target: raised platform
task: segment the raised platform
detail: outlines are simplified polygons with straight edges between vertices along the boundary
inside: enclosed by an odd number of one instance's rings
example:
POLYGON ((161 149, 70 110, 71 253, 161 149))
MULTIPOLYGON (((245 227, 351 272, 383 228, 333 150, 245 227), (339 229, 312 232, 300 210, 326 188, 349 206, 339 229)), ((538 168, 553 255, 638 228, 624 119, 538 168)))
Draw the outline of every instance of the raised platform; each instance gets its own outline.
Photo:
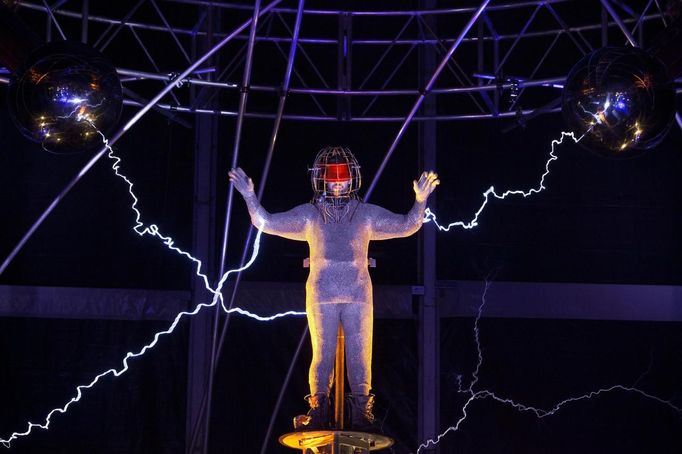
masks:
POLYGON ((305 454, 360 454, 387 448, 393 445, 394 440, 386 436, 370 433, 340 430, 325 430, 323 431, 304 431, 287 433, 279 438, 280 443, 288 447, 301 450, 305 454))

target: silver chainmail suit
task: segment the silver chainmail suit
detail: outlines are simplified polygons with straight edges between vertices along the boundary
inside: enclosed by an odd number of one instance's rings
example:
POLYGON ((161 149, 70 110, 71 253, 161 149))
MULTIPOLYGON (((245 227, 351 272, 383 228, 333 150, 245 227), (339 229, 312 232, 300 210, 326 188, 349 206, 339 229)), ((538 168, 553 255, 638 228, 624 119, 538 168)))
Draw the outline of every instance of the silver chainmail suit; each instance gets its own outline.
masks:
POLYGON ((266 233, 294 240, 307 241, 310 251, 310 264, 309 275, 306 285, 306 310, 310 330, 313 352, 309 375, 310 394, 329 393, 332 381, 338 326, 339 321, 343 324, 345 335, 345 346, 348 377, 352 393, 367 395, 371 387, 372 326, 373 322, 372 287, 368 267, 368 248, 370 240, 382 240, 409 236, 418 231, 422 224, 426 202, 416 202, 406 215, 396 214, 378 206, 354 200, 348 202, 349 206, 344 208, 345 214, 337 222, 322 214, 329 211, 329 206, 324 207, 320 204, 305 203, 283 213, 268 213, 260 204, 255 195, 245 196, 252 223, 266 233))

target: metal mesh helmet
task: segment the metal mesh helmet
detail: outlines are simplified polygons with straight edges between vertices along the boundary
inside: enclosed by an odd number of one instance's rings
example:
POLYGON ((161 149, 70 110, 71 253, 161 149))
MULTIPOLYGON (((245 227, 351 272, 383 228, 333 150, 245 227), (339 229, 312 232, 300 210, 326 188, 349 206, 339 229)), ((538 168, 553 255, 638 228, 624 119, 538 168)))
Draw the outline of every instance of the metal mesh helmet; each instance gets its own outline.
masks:
POLYGON ((319 151, 315 159, 311 172, 311 182, 313 190, 315 194, 315 199, 332 197, 327 195, 327 183, 346 181, 350 181, 349 190, 341 197, 350 198, 357 198, 357 193, 361 185, 361 180, 360 167, 355 157, 349 149, 344 147, 326 147, 319 151))

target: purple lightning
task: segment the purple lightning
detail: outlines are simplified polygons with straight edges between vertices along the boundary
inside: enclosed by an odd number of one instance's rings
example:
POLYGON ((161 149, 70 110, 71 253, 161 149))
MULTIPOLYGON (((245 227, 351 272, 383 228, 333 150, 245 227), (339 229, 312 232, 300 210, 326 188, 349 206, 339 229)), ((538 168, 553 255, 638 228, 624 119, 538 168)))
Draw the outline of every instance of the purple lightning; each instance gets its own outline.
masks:
POLYGON ((531 406, 520 403, 508 398, 501 397, 492 391, 486 389, 475 391, 474 388, 478 380, 478 375, 483 362, 483 357, 481 345, 479 324, 486 302, 486 295, 492 284, 486 280, 477 314, 474 323, 473 333, 478 356, 477 364, 471 376, 471 383, 466 389, 462 389, 460 376, 459 381, 459 387, 458 392, 470 395, 462 407, 462 415, 455 424, 447 428, 436 437, 428 440, 419 445, 415 454, 419 454, 422 450, 436 446, 447 434, 458 431, 461 425, 468 416, 467 410, 471 404, 480 399, 491 399, 501 404, 507 405, 520 412, 530 412, 535 414, 537 418, 544 418, 554 415, 566 405, 580 401, 592 399, 611 392, 620 391, 639 395, 646 398, 667 406, 676 411, 682 413, 682 408, 678 407, 671 402, 637 388, 618 384, 602 388, 577 396, 567 398, 546 409, 531 406))
POLYGON ((460 227, 466 229, 471 229, 477 226, 479 217, 487 205, 491 196, 501 200, 511 196, 521 195, 525 198, 541 192, 546 189, 545 185, 545 180, 550 172, 550 164, 559 158, 555 153, 555 149, 557 145, 561 145, 566 137, 570 137, 577 144, 584 136, 576 138, 573 132, 562 132, 559 139, 552 140, 549 157, 545 164, 545 170, 540 179, 538 187, 533 188, 526 190, 507 190, 500 194, 496 192, 494 186, 490 186, 483 194, 484 201, 476 212, 473 219, 470 222, 460 221, 453 222, 447 225, 442 225, 437 222, 436 214, 427 207, 425 214, 424 223, 432 221, 437 228, 442 231, 448 231, 453 227, 460 227))

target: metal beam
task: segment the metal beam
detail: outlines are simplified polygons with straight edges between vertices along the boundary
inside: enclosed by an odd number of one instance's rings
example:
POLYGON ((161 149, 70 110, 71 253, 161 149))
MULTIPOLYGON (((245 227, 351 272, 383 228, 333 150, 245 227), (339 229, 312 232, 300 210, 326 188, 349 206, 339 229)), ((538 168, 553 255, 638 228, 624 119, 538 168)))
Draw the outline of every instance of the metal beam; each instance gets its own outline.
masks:
POLYGON ((180 311, 186 310, 191 299, 190 291, 182 291, 112 288, 86 288, 64 287, 24 286, 1 285, 0 290, 0 317, 7 317, 106 320, 153 320, 172 321, 180 311))
POLYGON ((55 16, 54 15, 53 10, 48 4, 46 0, 42 0, 45 7, 45 9, 48 14, 50 21, 54 24, 58 31, 62 39, 65 40, 67 39, 55 16))
MULTIPOLYGON (((397 45, 434 45, 438 43, 450 44, 456 39, 447 37, 440 39, 402 39, 398 40, 388 39, 354 39, 354 45, 389 45, 393 43, 397 45)), ((109 29, 121 24, 136 28, 161 32, 169 32, 165 26, 118 19, 96 15, 89 15, 88 19, 93 22, 109 24, 109 29)), ((310 44, 337 45, 338 40, 334 38, 322 38, 308 37, 299 39, 299 44, 310 44)), ((548 30, 525 33, 527 38, 563 34, 567 30, 559 29, 548 30)), ((567 31, 576 32, 598 30, 602 27, 601 22, 577 27, 569 27, 567 31)), ((81 12, 61 10, 53 12, 54 14, 81 20, 83 16, 81 12)), ((287 37, 262 37, 257 37, 256 41, 275 42, 290 42, 291 38, 287 37)), ((27 2, 17 2, 22 8, 46 12, 44 6, 27 2)), ((179 27, 173 27, 173 31, 177 34, 188 35, 192 36, 198 33, 190 29, 179 27)), ((518 34, 500 34, 497 39, 504 41, 516 39, 518 34)), ((647 14, 643 19, 645 21, 665 19, 659 14, 647 14)), ((480 39, 476 36, 463 39, 463 43, 476 42, 480 39)), ((635 24, 638 19, 628 18, 623 20, 623 24, 635 24)), ((248 35, 240 35, 234 39, 241 40, 248 40, 248 35)), ((496 38, 491 36, 484 36, 483 41, 494 41, 496 38)), ((617 26, 616 22, 608 22, 608 26, 617 26)), ((422 14, 406 14, 416 16, 429 14, 429 11, 422 14)), ((225 37, 223 33, 216 33, 216 37, 225 37)), ((539 3, 534 2, 525 6, 533 6, 539 3)), ((212 3, 216 8, 223 4, 212 3)), ((402 15, 400 11, 395 15, 402 15)), ((199 31, 199 35, 204 33, 199 31)))
POLYGON ((608 46, 608 13, 602 5, 601 10, 601 28, 600 32, 601 42, 601 47, 605 47, 608 46))
MULTIPOLYGON (((440 431, 440 400, 439 396, 440 366, 440 327, 436 284, 436 239, 438 230, 426 227, 420 231, 419 266, 423 294, 420 299, 418 330, 418 359, 419 363, 418 384, 418 441, 422 441, 435 438, 440 431)), ((418 148, 421 152, 419 159, 419 169, 427 171, 436 169, 437 131, 437 123, 432 120, 418 123, 418 148)), ((437 53, 434 47, 420 47, 419 82, 421 86, 425 85, 436 66, 437 53)), ((422 106, 421 113, 426 116, 434 116, 437 111, 436 96, 426 97, 422 106)), ((432 28, 436 26, 434 17, 422 18, 425 27, 433 32, 432 28)), ((435 7, 435 0, 422 0, 420 4, 427 8, 435 7)), ((423 451, 427 453, 437 454, 440 450, 439 445, 423 451)), ((429 200, 430 206, 435 206, 437 193, 433 193, 429 200)))
POLYGON ((643 19, 646 15, 646 14, 653 3, 654 0, 649 0, 639 16, 639 17, 633 28, 630 34, 634 34, 637 30, 638 28, 641 24, 643 19))
MULTIPOLYGON (((296 42, 300 33, 300 28, 303 16, 304 0, 299 0, 299 7, 293 34, 292 44, 290 47, 288 60, 283 82, 276 115, 262 171, 257 193, 257 198, 261 201, 265 188, 266 182, 268 178, 272 160, 283 115, 289 86, 297 49, 296 42)), ((240 262, 240 268, 246 263, 249 248, 255 229, 251 224, 250 224, 240 262)), ((234 307, 239 286, 241 282, 242 272, 237 272, 232 290, 228 308, 234 307)), ((222 329, 217 354, 219 359, 222 349, 229 324, 230 314, 226 318, 222 329)))
MULTIPOLYGON (((260 13, 261 0, 255 0, 250 27, 250 33, 241 88, 239 107, 236 125, 232 157, 231 168, 235 167, 238 160, 241 141, 241 135, 248 94, 248 88, 250 83, 256 32, 260 13)), ((219 333, 220 314, 222 310, 222 304, 216 304, 213 328, 210 366, 208 370, 208 381, 206 402, 205 407, 203 437, 203 454, 208 453, 213 386, 217 361, 217 348, 219 333)), ((223 236, 219 270, 217 279, 221 278, 225 271, 225 267, 234 194, 234 186, 230 184, 228 190, 227 204, 223 229, 223 236)))
MULTIPOLYGON (((567 35, 580 51, 584 56, 587 52, 573 35, 573 32, 563 20, 556 11, 550 4, 545 5, 547 9, 553 16, 559 25, 560 25, 567 35)), ((583 41, 589 51, 592 51, 593 49, 591 45, 578 30, 576 33, 583 41)))
MULTIPOLYGON (((230 78, 237 70, 245 59, 245 55, 248 45, 243 45, 236 52, 232 52, 232 55, 229 61, 222 69, 216 77, 210 78, 215 81, 221 81, 230 78)), ((200 95, 191 103, 191 107, 195 107, 201 105, 205 102, 209 103, 218 95, 217 91, 202 90, 200 95)), ((268 37, 273 16, 269 14, 268 18, 259 23, 259 28, 266 24, 268 25, 266 36, 268 37)), ((234 83, 234 88, 238 89, 241 86, 237 83, 234 83)), ((196 34, 192 40, 196 40, 197 36, 196 34)), ((214 31, 214 37, 217 35, 214 31)))
POLYGON ((82 15, 81 22, 81 43, 87 43, 88 41, 89 6, 89 0, 82 0, 82 4, 81 15, 82 15))
POLYGON ((457 48, 473 25, 487 6, 490 0, 484 0, 476 11, 467 23, 455 42, 452 45, 438 66, 424 89, 423 93, 420 94, 413 107, 404 120, 402 125, 397 135, 386 154, 369 187, 364 198, 365 202, 369 199, 375 187, 394 151, 420 106, 424 100, 425 96, 431 91, 438 77, 457 48))
MULTIPOLYGON (((240 89, 241 90, 233 148, 231 164, 230 168, 235 168, 237 165, 241 140, 241 135, 249 89, 251 77, 251 72, 257 25, 260 7, 260 0, 256 0, 253 10, 253 14, 250 31, 250 37, 248 45, 242 82, 240 89)), ((222 244, 222 250, 220 264, 220 275, 224 274, 230 223, 234 194, 234 186, 230 184, 228 190, 228 194, 222 244)))
POLYGON ((621 19, 608 0, 601 0, 601 3, 615 22, 619 28, 625 36, 630 44, 634 47, 640 47, 630 32, 623 21, 621 19))
MULTIPOLYGON (((471 80, 465 71, 461 67, 456 60, 452 59, 453 60, 448 62, 447 67, 450 72, 461 85, 465 85, 465 81, 468 86, 474 86, 471 80), (459 70, 459 75, 456 70, 459 70)), ((495 112, 495 109, 490 99, 485 91, 479 91, 478 93, 489 108, 491 113, 495 112)), ((437 35, 425 20, 424 18, 420 17, 419 20, 422 25, 437 39, 437 35)), ((480 112, 485 112, 485 109, 479 104, 477 99, 471 94, 468 95, 480 112)), ((447 52, 447 47, 442 42, 438 41, 437 46, 447 52)))
MULTIPOLYGON (((328 116, 324 108, 314 94, 310 94, 310 97, 313 102, 322 115, 323 116, 328 116)), ((293 73, 297 78, 301 84, 304 89, 310 89, 310 88, 298 70, 294 67, 293 73)), ((287 58, 287 53, 284 51, 279 43, 274 43, 279 53, 285 58, 287 58)), ((296 46, 300 52, 305 56, 306 55, 301 46, 296 46)), ((324 81, 320 73, 317 77, 320 77, 324 86, 326 86, 326 81, 324 81)), ((313 70, 317 72, 317 68, 310 62, 313 68, 313 70)), ((289 88, 289 93, 291 93, 291 88, 289 88)))
POLYGON ((165 16, 159 7, 155 0, 150 0, 154 8, 164 24, 167 30, 171 35, 173 39, 183 55, 185 59, 188 63, 192 61, 191 60, 184 47, 180 42, 175 32, 170 25, 165 16))
MULTIPOLYGON (((217 275, 216 268, 215 251, 217 247, 216 234, 216 208, 218 145, 219 118, 211 117, 195 116, 195 127, 193 221, 193 243, 192 254, 204 262, 205 274, 212 280, 217 275)), ((215 315, 208 311, 203 311, 191 319, 189 331, 185 450, 186 454, 202 454, 208 451, 207 437, 199 437, 203 431, 208 432, 208 424, 203 400, 208 392, 208 376, 210 372, 212 357, 212 331, 215 315)), ((214 44, 213 31, 220 23, 220 12, 208 6, 205 18, 201 22, 206 31, 205 35, 194 43, 201 48, 192 49, 194 54, 211 48, 214 44)), ((211 296, 204 288, 204 283, 196 276, 193 281, 193 306, 205 301, 211 300, 211 296)), ((212 65, 216 63, 216 56, 206 61, 212 65)))
POLYGON ((535 17, 543 5, 539 4, 528 19, 522 28, 502 59, 498 64, 496 73, 500 71, 516 46, 525 35, 528 28, 532 23, 535 17))
MULTIPOLYGON (((218 119, 214 117, 197 118, 195 129, 195 158, 193 224, 193 255, 201 259, 204 264, 208 276, 215 275, 215 228, 216 172, 218 125, 218 119)), ((211 336, 214 314, 205 311, 192 318, 190 325, 188 355, 188 379, 186 429, 186 450, 187 454, 206 453, 208 448, 206 438, 202 438, 203 443, 198 446, 189 442, 195 439, 191 436, 198 431, 209 431, 202 400, 207 391, 207 378, 211 365, 211 336)), ((203 283, 199 278, 193 280, 193 306, 212 299, 203 289, 203 283)))
MULTIPOLYGON (((381 86, 381 90, 385 90, 386 86, 390 83, 401 68, 407 59, 411 54, 416 47, 416 45, 412 45, 408 50, 401 59, 396 65, 392 71, 384 81, 381 86)), ((369 110, 378 99, 380 95, 375 95, 372 99, 363 110, 359 117, 364 117, 369 110)))
MULTIPOLYGON (((545 61, 549 54, 556 44, 558 40, 561 35, 557 35, 554 39, 550 44, 541 58, 532 71, 529 78, 532 79, 545 61)), ((511 105, 508 110, 513 111, 516 106, 519 102, 522 96, 526 89, 526 85, 522 85, 522 87, 518 95, 511 105)))
MULTIPOLYGON (((345 90, 341 89, 321 88, 293 87, 288 90, 289 94, 348 96, 413 96, 421 93, 416 89, 373 89, 369 90, 355 89, 345 90)), ((175 83, 196 85, 235 90, 239 89, 239 84, 232 82, 220 82, 187 77, 180 80, 172 75, 129 69, 117 68, 118 74, 131 77, 140 80, 146 79, 168 81, 172 79, 175 83)), ((431 90, 430 94, 464 94, 485 91, 493 91, 501 88, 505 89, 510 88, 511 84, 507 83, 500 85, 493 85, 435 88, 431 90)), ((537 86, 550 86, 554 84, 561 83, 565 80, 565 76, 560 76, 533 80, 521 80, 526 87, 537 86)), ((278 92, 282 89, 277 86, 251 85, 249 91, 278 92)))
MULTIPOLYGON (((303 9, 304 0, 299 0, 299 14, 296 19, 296 24, 285 75, 277 113, 260 181, 257 196, 260 201, 262 196, 268 176, 277 136, 281 122, 288 88, 291 78, 296 50, 296 41, 299 35, 303 9)), ((211 352, 211 376, 209 380, 213 380, 213 375, 221 356, 222 350, 229 325, 230 313, 225 317, 219 339, 216 339, 218 314, 215 316, 214 335, 211 352)), ((255 228, 250 224, 242 255, 240 269, 246 263, 248 250, 255 228)), ((235 279, 228 309, 234 308, 236 297, 242 274, 240 270, 235 279)), ((207 407, 206 416, 210 411, 210 385, 202 399, 200 412, 207 407)), ((191 435, 192 445, 198 433, 198 429, 191 435)), ((224 255, 221 260, 221 267, 224 266, 224 255)), ((220 276, 224 272, 221 268, 220 276)), ((222 246, 226 248, 226 243, 222 246)))
POLYGON ((401 37, 413 20, 415 16, 410 16, 397 34, 395 38, 378 59, 363 80, 358 86, 361 90, 364 87, 374 73, 376 71, 387 56, 389 52, 393 49, 397 40, 401 37))
MULTIPOLYGON (((153 107, 153 110, 157 112, 169 120, 174 122, 188 129, 192 128, 191 124, 173 113, 172 109, 163 109, 157 105, 153 107)), ((148 100, 124 86, 122 88, 122 93, 126 96, 130 98, 140 105, 147 104, 148 100)))
MULTIPOLYGON (((406 16, 429 15, 456 14, 470 14, 476 11, 476 7, 461 7, 457 8, 446 8, 427 10, 416 10, 394 11, 379 10, 375 11, 368 10, 364 11, 354 11, 350 13, 355 16, 406 16)), ((525 1, 496 4, 489 7, 489 11, 498 11, 524 8, 546 3, 564 3, 570 0, 536 0, 532 1, 525 1)), ((174 3, 179 3, 206 6, 210 4, 221 8, 241 10, 251 10, 247 5, 234 3, 222 2, 218 3, 210 0, 165 0, 174 3)), ((304 14, 315 15, 331 15, 335 16, 344 11, 338 10, 307 9, 304 14)), ((273 12, 278 13, 287 13, 296 14, 296 8, 275 8, 273 12)))
MULTIPOLYGON (((414 16, 410 16, 396 36, 392 43, 387 47, 360 84, 357 86, 361 91, 380 66, 389 53, 394 47, 396 42, 403 34, 414 18, 414 16)), ((392 80, 416 46, 417 45, 412 45, 403 55, 401 59, 394 68, 387 78, 384 79, 381 85, 381 90, 384 90, 392 80)), ((364 116, 371 108, 378 98, 378 96, 374 96, 370 102, 366 106, 363 110, 360 116, 364 116)))
MULTIPOLYGON (((153 67, 155 71, 159 72, 160 70, 156 62, 147 48, 137 33, 134 28, 128 27, 137 42, 142 49, 147 58, 153 67)), ((170 94, 173 99, 177 104, 181 104, 175 93, 171 91, 170 94)))
MULTIPOLYGON (((657 285, 599 284, 573 283, 510 282, 495 282, 490 286, 487 296, 484 317, 501 318, 509 318, 569 320, 678 321, 682 320, 682 287, 657 285)), ((474 317, 480 304, 481 289, 484 283, 472 281, 439 281, 438 285, 441 301, 441 317, 474 317)))
MULTIPOLYGON (((340 91, 345 92, 350 91, 352 84, 352 16, 343 12, 339 14, 337 21, 338 28, 337 63, 337 87, 340 91)), ((336 97, 337 111, 337 120, 344 121, 352 118, 352 111, 351 98, 344 94, 336 97)))
POLYGON ((663 10, 660 5, 658 0, 655 0, 656 5, 659 12, 660 18, 662 22, 665 27, 668 27, 668 24, 666 20, 664 11, 663 10))
POLYGON ((126 15, 123 19, 116 24, 118 26, 114 29, 113 23, 103 32, 93 45, 96 49, 100 43, 109 32, 112 28, 113 30, 107 41, 103 43, 101 47, 99 47, 100 52, 104 51, 115 37, 121 30, 123 26, 128 25, 127 22, 142 5, 146 0, 139 0, 133 7, 126 15))
MULTIPOLYGON (((483 316, 497 318, 655 321, 682 322, 682 286, 658 285, 522 282, 496 281, 490 288, 489 298, 483 316)), ((63 319, 173 320, 180 310, 186 310, 191 297, 189 291, 171 291, 155 289, 88 288, 0 285, 0 317, 17 317, 63 319)), ((270 314, 277 312, 304 310, 305 287, 303 283, 249 281, 241 283, 235 305, 255 313, 270 314)), ((483 281, 437 281, 439 317, 476 317, 483 281)), ((375 319, 415 319, 412 304, 413 294, 423 293, 422 287, 405 285, 374 285, 375 319)))
MULTIPOLYGON (((452 121, 475 120, 499 118, 514 117, 520 115, 526 115, 534 113, 538 109, 523 109, 525 110, 510 112, 501 112, 497 114, 461 114, 426 116, 414 116, 411 120, 417 122, 434 120, 439 121, 452 121)), ((180 106, 180 107, 163 104, 157 104, 157 107, 171 111, 184 113, 223 116, 233 117, 237 116, 237 112, 233 111, 217 109, 199 109, 180 106)), ((283 116, 283 120, 324 122, 333 122, 338 121, 336 116, 325 116, 305 115, 287 114, 283 116)), ((366 122, 370 123, 379 122, 404 122, 405 117, 379 116, 373 117, 353 117, 348 121, 355 122, 366 122)), ((276 114, 268 113, 246 112, 245 117, 271 120, 276 118, 276 114)), ((124 105, 139 106, 143 104, 131 100, 124 100, 124 105)), ((559 112, 561 109, 549 109, 542 113, 550 113, 559 112)))
MULTIPOLYGON (((297 52, 301 52, 300 53, 310 65, 312 69, 320 80, 325 88, 329 88, 330 86, 324 78, 319 70, 308 53, 305 49, 301 44, 304 40, 299 35, 296 40, 297 48, 297 52)), ((287 23, 282 17, 278 15, 280 21, 292 38, 287 38, 286 42, 289 42, 293 40, 294 33, 291 29, 287 23)), ((338 43, 338 40, 333 40, 334 45, 338 43)))

